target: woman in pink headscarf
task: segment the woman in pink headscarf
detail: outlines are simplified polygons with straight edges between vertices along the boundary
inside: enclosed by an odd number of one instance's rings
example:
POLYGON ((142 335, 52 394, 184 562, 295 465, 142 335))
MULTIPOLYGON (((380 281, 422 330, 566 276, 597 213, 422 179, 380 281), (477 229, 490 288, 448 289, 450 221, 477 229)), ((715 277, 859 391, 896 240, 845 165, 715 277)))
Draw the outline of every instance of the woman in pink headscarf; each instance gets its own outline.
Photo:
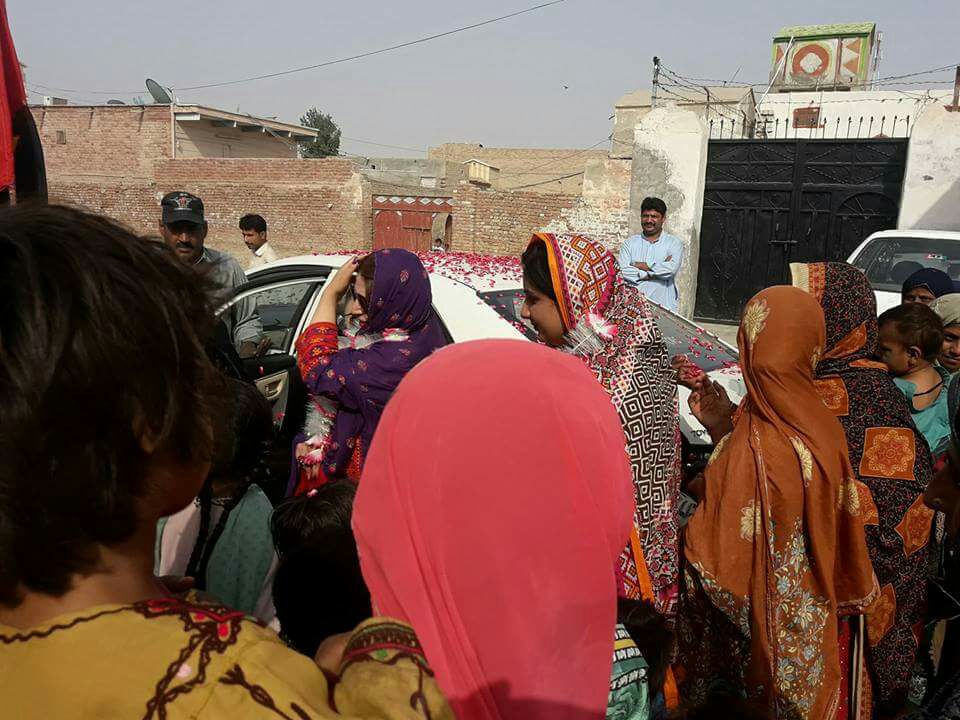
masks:
POLYGON ((605 392, 580 360, 520 341, 484 341, 456 345, 436 353, 407 375, 387 407, 369 453, 358 492, 353 522, 364 573, 377 613, 405 620, 415 627, 440 686, 458 717, 473 720, 582 720, 603 717, 609 688, 616 609, 618 558, 629 537, 634 509, 633 491, 621 424, 605 392))

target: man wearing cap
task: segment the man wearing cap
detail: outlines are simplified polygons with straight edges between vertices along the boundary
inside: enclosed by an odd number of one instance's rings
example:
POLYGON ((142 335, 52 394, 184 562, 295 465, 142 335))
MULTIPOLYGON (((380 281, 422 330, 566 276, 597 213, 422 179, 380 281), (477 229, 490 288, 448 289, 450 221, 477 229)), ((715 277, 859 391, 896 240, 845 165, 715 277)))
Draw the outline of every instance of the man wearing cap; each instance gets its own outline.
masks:
MULTIPOLYGON (((231 255, 203 246, 208 228, 204 216, 204 207, 201 199, 184 191, 174 191, 164 196, 161 202, 162 212, 159 229, 165 242, 185 264, 202 268, 207 267, 211 278, 227 292, 246 283, 246 277, 239 263, 231 255)), ((266 349, 261 321, 254 298, 248 297, 233 304, 221 317, 241 358, 255 357, 266 349)))

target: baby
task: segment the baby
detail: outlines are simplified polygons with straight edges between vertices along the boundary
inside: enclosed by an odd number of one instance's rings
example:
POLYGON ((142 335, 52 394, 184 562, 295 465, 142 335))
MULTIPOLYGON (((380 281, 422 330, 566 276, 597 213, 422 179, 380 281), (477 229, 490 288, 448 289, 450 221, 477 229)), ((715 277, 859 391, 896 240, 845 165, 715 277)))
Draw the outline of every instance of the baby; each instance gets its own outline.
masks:
POLYGON ((926 439, 935 458, 947 449, 950 431, 945 384, 950 374, 936 363, 943 343, 943 326, 937 314, 926 305, 919 303, 907 303, 888 310, 879 317, 878 356, 894 377, 894 381, 907 398, 916 425, 926 439))

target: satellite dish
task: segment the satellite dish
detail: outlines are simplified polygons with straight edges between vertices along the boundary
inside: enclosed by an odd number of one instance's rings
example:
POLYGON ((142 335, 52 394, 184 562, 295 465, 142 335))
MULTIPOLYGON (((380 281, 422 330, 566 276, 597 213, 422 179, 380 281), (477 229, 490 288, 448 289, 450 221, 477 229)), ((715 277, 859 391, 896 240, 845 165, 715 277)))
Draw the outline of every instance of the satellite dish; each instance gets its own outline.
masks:
POLYGON ((155 81, 148 78, 146 81, 146 88, 151 95, 155 103, 160 104, 172 104, 173 102, 170 92, 155 81))
POLYGON ((123 101, 115 99, 109 99, 106 104, 109 105, 126 105, 123 101))

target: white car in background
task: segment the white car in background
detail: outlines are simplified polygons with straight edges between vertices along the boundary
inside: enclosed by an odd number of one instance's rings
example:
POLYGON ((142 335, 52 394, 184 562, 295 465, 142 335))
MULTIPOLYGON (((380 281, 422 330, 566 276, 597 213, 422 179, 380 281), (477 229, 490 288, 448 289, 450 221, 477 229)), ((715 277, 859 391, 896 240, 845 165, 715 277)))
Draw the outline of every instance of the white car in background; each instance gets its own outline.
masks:
POLYGON ((848 262, 859 268, 866 274, 874 289, 877 301, 878 313, 900 304, 902 284, 912 274, 922 268, 934 268, 946 272, 955 283, 960 280, 960 232, 924 230, 887 230, 873 233, 850 255, 848 262))
MULTIPOLYGON (((287 447, 302 426, 307 398, 296 367, 295 341, 306 328, 318 304, 323 287, 334 271, 353 255, 312 255, 287 258, 248 271, 248 283, 237 290, 225 308, 242 298, 253 297, 272 346, 265 356, 243 360, 246 371, 273 405, 280 430, 280 447, 287 447)), ((523 300, 521 267, 517 258, 497 258, 461 253, 424 253, 420 255, 430 275, 434 305, 450 342, 495 338, 534 339, 535 334, 519 317, 523 300)), ((737 362, 737 351, 722 340, 672 312, 651 304, 670 356, 684 354, 725 388, 733 402, 738 402, 746 394, 737 362)), ((704 458, 711 448, 709 435, 688 410, 689 391, 681 387, 679 400, 680 420, 688 458, 704 458)))

